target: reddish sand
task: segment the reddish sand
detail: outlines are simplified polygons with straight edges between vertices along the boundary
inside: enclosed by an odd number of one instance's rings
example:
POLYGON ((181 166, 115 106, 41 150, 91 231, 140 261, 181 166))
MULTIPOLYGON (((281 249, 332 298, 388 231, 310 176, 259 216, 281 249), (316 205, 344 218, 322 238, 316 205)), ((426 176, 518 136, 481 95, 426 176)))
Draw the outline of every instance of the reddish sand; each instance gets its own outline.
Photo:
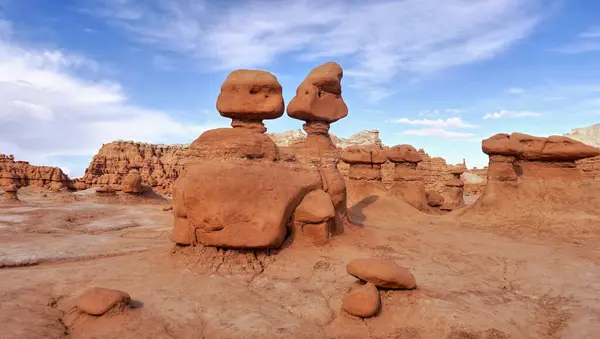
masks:
MULTIPOLYGON (((347 229, 324 247, 294 246, 287 243, 278 251, 244 253, 197 247, 175 250, 168 237, 172 224, 172 212, 161 210, 166 203, 124 205, 99 202, 93 194, 49 193, 25 188, 18 191, 23 204, 0 205, 0 338, 405 338, 597 338, 600 331, 600 251, 597 233, 590 233, 588 241, 576 243, 551 232, 563 232, 563 227, 552 228, 552 219, 545 220, 547 233, 523 232, 514 225, 504 228, 486 227, 486 218, 479 218, 479 224, 459 222, 460 211, 442 216, 427 215, 403 203, 383 197, 367 197, 348 210, 353 221, 363 228, 347 229), (346 264, 353 259, 367 257, 391 259, 401 266, 410 268, 417 281, 416 291, 380 290, 381 310, 377 316, 363 320, 341 311, 341 299, 356 283, 356 279, 346 273, 346 264), (133 309, 96 317, 69 313, 74 298, 91 286, 119 289, 131 294, 133 309)), ((563 226, 567 219, 573 230, 591 221, 575 210, 564 212, 558 222, 563 226)), ((539 223, 524 223, 519 228, 540 227, 539 223)))

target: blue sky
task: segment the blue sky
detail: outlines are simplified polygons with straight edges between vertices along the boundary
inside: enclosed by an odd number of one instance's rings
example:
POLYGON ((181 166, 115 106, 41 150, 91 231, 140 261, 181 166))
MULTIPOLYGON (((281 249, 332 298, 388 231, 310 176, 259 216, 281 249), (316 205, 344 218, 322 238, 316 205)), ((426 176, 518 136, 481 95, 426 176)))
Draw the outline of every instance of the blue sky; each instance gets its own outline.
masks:
MULTIPOLYGON (((567 133, 572 129, 599 123, 600 111, 600 1, 590 0, 392 0, 315 2, 310 0, 264 1, 124 0, 0 0, 0 126, 0 153, 10 153, 31 163, 60 166, 73 176, 80 176, 102 143, 120 139, 159 143, 189 143, 207 129, 228 126, 230 121, 219 116, 214 107, 219 88, 227 73, 237 68, 264 69, 275 74, 283 86, 286 103, 293 97, 296 87, 312 68, 327 61, 336 61, 344 67, 343 96, 349 107, 348 117, 333 124, 331 131, 343 138, 364 129, 378 129, 385 145, 408 143, 455 164, 465 158, 469 166, 484 166, 487 162, 479 141, 496 133, 518 131, 542 136, 567 133)), ((300 128, 302 122, 285 117, 267 123, 270 133, 300 128)))

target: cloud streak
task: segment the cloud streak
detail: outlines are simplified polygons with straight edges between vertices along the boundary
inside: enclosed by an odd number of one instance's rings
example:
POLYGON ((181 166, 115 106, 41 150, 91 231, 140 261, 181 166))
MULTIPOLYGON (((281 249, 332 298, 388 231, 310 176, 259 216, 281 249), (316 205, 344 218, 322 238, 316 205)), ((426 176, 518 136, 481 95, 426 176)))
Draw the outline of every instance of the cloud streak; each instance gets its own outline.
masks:
POLYGON ((313 1, 303 0, 278 1, 252 0, 225 6, 206 1, 171 0, 88 0, 89 5, 81 11, 103 18, 136 41, 179 53, 196 59, 206 66, 219 70, 265 67, 276 64, 281 57, 290 56, 304 61, 341 60, 352 85, 363 90, 372 101, 380 100, 394 93, 388 85, 399 78, 409 78, 411 74, 427 74, 458 66, 492 58, 529 34, 540 20, 541 0, 402 0, 378 0, 367 2, 335 0, 319 4, 316 9, 313 1))
POLYGON ((432 120, 428 119, 419 119, 413 120, 406 118, 402 118, 394 120, 389 121, 390 123, 399 124, 419 125, 424 126, 429 126, 439 128, 474 128, 478 126, 471 124, 463 122, 461 118, 457 117, 452 117, 454 118, 432 120))
POLYGON ((407 130, 399 133, 403 135, 422 136, 430 136, 435 137, 455 139, 474 138, 475 134, 471 133, 457 132, 447 130, 442 128, 425 128, 421 129, 407 130))
POLYGON ((566 44, 555 49, 553 51, 563 54, 578 54, 590 52, 596 52, 600 51, 600 27, 592 27, 579 34, 576 40, 572 43, 566 44))
POLYGON ((538 117, 543 115, 541 113, 526 111, 515 111, 501 110, 501 111, 490 113, 485 114, 483 118, 484 120, 495 119, 514 117, 538 117))

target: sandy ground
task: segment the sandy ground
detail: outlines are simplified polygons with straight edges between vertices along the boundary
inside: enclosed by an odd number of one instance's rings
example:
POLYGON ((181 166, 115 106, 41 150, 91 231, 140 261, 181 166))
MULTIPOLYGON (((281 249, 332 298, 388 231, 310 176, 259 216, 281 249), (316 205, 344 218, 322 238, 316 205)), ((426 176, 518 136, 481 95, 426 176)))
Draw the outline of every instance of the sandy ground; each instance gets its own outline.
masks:
POLYGON ((288 243, 279 251, 242 253, 201 247, 177 249, 168 241, 172 212, 162 210, 163 203, 123 205, 94 201, 90 195, 54 194, 24 189, 19 192, 24 204, 0 206, 0 338, 371 338, 597 338, 600 331, 600 250, 596 241, 580 244, 500 233, 491 228, 464 226, 454 214, 439 216, 425 215, 397 201, 382 197, 369 197, 350 208, 352 219, 363 227, 349 228, 324 247, 301 247, 288 243), (419 287, 412 291, 380 291, 383 307, 376 317, 363 320, 340 311, 341 298, 357 281, 345 272, 346 262, 359 257, 386 258, 412 270, 419 287), (74 320, 68 317, 73 298, 91 285, 119 289, 131 294, 136 308, 124 313, 108 314, 102 317, 80 316, 74 320))

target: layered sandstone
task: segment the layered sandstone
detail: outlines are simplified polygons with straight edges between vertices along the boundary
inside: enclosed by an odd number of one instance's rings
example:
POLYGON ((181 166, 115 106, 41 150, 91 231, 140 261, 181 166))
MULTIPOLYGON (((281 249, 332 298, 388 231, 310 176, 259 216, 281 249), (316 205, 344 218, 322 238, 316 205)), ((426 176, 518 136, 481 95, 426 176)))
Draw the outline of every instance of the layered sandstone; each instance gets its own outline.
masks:
POLYGON ((420 210, 425 210, 427 206, 425 191, 425 186, 422 174, 417 169, 418 163, 422 161, 421 155, 417 152, 415 148, 410 145, 398 145, 387 149, 387 156, 389 161, 395 164, 394 177, 394 183, 389 190, 392 195, 404 200, 407 203, 420 210))
POLYGON ((15 161, 13 155, 8 155, 0 154, 0 171, 4 171, 12 173, 15 177, 16 185, 20 187, 31 186, 41 187, 56 190, 66 189, 71 187, 71 181, 69 178, 60 168, 47 166, 38 166, 32 165, 25 161, 15 161))
POLYGON ((341 151, 341 160, 350 166, 347 175, 346 185, 348 190, 348 195, 353 198, 350 200, 358 201, 369 196, 382 194, 386 191, 382 181, 382 176, 381 167, 387 160, 386 152, 382 148, 375 146, 351 146, 341 151))
POLYGON ((93 158, 81 181, 80 188, 92 186, 97 187, 108 185, 119 187, 132 168, 137 168, 141 176, 143 183, 162 193, 171 193, 173 183, 181 171, 189 155, 189 149, 187 145, 162 145, 142 143, 130 141, 116 141, 103 145, 93 158))
POLYGON ((18 192, 17 179, 16 175, 12 172, 5 170, 0 170, 0 187, 4 192, 4 200, 10 202, 14 201, 18 201, 17 190, 18 192))
MULTIPOLYGON (((490 158, 487 176, 487 183, 483 195, 471 210, 477 214, 493 213, 501 218, 493 220, 502 222, 503 218, 510 219, 520 217, 545 218, 567 209, 576 209, 582 213, 597 214, 600 199, 594 192, 595 182, 586 179, 582 171, 577 168, 576 161, 600 155, 600 149, 593 147, 563 136, 538 137, 517 133, 495 135, 482 141, 482 149, 490 158)), ((560 215, 554 217, 559 219, 560 215)))

